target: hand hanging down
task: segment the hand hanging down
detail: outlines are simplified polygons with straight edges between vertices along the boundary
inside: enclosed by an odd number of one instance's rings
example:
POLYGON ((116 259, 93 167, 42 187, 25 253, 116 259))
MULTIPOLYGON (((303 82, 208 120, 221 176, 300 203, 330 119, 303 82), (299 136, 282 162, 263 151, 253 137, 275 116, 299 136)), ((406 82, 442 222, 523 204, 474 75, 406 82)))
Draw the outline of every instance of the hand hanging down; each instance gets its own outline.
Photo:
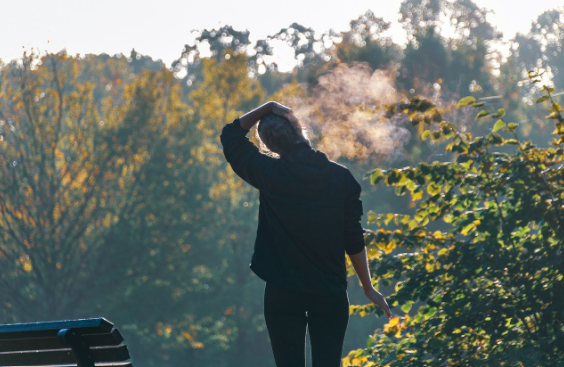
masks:
POLYGON ((368 266, 367 256, 366 251, 366 247, 360 252, 353 255, 349 255, 354 268, 360 280, 364 290, 365 295, 376 305, 382 308, 387 317, 389 318, 393 317, 391 311, 385 299, 382 294, 377 291, 373 286, 371 282, 370 272, 368 266))

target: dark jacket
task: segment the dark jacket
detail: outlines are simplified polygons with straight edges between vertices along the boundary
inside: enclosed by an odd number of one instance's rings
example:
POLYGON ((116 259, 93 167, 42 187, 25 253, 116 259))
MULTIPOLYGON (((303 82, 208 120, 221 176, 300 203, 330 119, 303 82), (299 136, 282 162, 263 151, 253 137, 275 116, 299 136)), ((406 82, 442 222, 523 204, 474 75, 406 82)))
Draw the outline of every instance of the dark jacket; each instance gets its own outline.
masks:
POLYGON ((241 127, 237 118, 233 123, 227 124, 223 129, 220 137, 225 156, 235 173, 258 190, 260 203, 257 235, 250 268, 262 279, 275 285, 300 292, 319 295, 343 292, 347 288, 345 253, 356 254, 364 249, 363 229, 360 222, 363 210, 360 198, 361 187, 346 167, 329 160, 323 152, 314 150, 306 143, 296 144, 290 152, 276 159, 260 153, 258 149, 246 136, 249 131, 241 127))

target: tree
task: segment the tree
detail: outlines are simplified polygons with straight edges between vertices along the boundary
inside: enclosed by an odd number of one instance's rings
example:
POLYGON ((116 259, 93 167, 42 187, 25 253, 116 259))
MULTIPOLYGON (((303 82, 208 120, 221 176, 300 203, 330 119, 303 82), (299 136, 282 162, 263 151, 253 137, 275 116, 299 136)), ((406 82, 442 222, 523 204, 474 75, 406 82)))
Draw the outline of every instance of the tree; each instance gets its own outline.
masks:
POLYGON ((381 18, 375 16, 373 12, 368 11, 357 19, 350 22, 350 30, 346 32, 342 32, 342 41, 336 45, 336 55, 341 62, 351 63, 356 61, 361 62, 367 62, 372 69, 388 68, 390 62, 398 60, 400 56, 400 50, 399 46, 393 43, 390 38, 382 36, 382 33, 389 29, 391 23, 385 21, 381 18))
POLYGON ((217 316, 225 320, 225 329, 229 330, 228 351, 225 362, 230 365, 246 366, 265 362, 259 362, 262 355, 251 356, 247 344, 265 342, 262 315, 262 298, 255 295, 262 292, 262 282, 249 270, 248 265, 254 243, 254 231, 256 227, 256 219, 255 215, 258 204, 255 190, 240 180, 226 163, 219 140, 220 132, 224 125, 249 110, 256 107, 264 97, 260 84, 248 77, 248 57, 243 54, 232 54, 231 58, 221 60, 209 59, 204 60, 204 78, 201 87, 189 94, 194 107, 198 130, 202 132, 202 138, 195 154, 205 167, 204 182, 208 192, 206 200, 212 202, 216 210, 206 218, 211 229, 216 223, 222 223, 222 230, 214 232, 209 239, 209 243, 220 243, 215 256, 217 264, 221 266, 221 276, 223 280, 216 289, 217 296, 208 300, 218 311, 217 316))
POLYGON ((497 39, 502 37, 502 33, 497 31, 493 25, 486 21, 486 15, 493 11, 478 7, 472 0, 457 0, 451 3, 445 2, 445 7, 447 8, 451 23, 454 24, 457 35, 457 39, 461 40, 468 44, 475 44, 479 42, 485 42, 497 39))
POLYGON ((101 303, 107 286, 117 287, 128 280, 128 268, 121 263, 128 252, 112 247, 107 237, 113 227, 129 213, 135 180, 140 167, 150 155, 151 125, 167 120, 167 100, 170 90, 164 87, 173 80, 165 74, 148 73, 124 88, 122 99, 109 96, 95 104, 95 86, 89 82, 79 83, 80 61, 62 53, 46 55, 39 59, 33 55, 23 57, 21 66, 14 61, 2 70, 0 84, 1 166, 0 189, 0 262, 3 269, 0 279, 4 318, 15 321, 73 317, 94 309, 101 303))
POLYGON ((543 80, 550 83, 555 89, 554 100, 561 103, 562 96, 561 91, 564 86, 564 81, 561 70, 564 70, 564 60, 562 50, 564 31, 560 19, 564 16, 562 10, 552 10, 542 14, 532 23, 530 32, 525 35, 519 34, 514 38, 510 56, 500 69, 500 75, 496 81, 504 97, 500 106, 506 109, 511 120, 519 123, 521 135, 540 145, 551 139, 552 126, 545 124, 544 110, 529 108, 535 101, 540 88, 540 83, 526 83, 527 71, 537 67, 542 67, 547 71, 543 76, 543 80))
POLYGON ((399 87, 405 90, 414 90, 411 92, 420 94, 427 93, 431 90, 433 84, 446 79, 449 69, 449 52, 445 46, 440 36, 436 34, 436 28, 432 27, 414 35, 414 41, 408 45, 404 52, 404 56, 399 69, 400 74, 397 79, 399 87))
POLYGON ((542 67, 551 73, 552 80, 555 86, 560 88, 564 87, 564 52, 562 51, 564 36, 564 8, 543 12, 531 26, 531 30, 527 35, 519 34, 515 37, 515 46, 512 54, 517 58, 520 65, 523 76, 527 73, 525 72, 535 67, 542 67))
POLYGON ((125 329, 133 334, 133 352, 148 365, 184 365, 187 360, 201 363, 212 360, 218 366, 264 364, 269 355, 265 353, 251 353, 247 345, 262 345, 268 352, 262 310, 262 300, 259 295, 264 284, 247 268, 252 251, 256 221, 257 194, 238 178, 225 162, 219 138, 222 127, 247 110, 256 106, 263 97, 260 84, 249 78, 246 54, 233 54, 228 48, 225 53, 233 57, 202 59, 202 83, 189 94, 190 104, 181 123, 168 127, 168 133, 154 140, 157 147, 140 172, 135 215, 116 228, 115 241, 136 244, 142 243, 152 254, 144 258, 146 274, 129 287, 124 309, 112 311, 121 319, 131 320, 125 329), (153 345, 152 349, 142 348, 143 344, 153 345), (135 315, 128 315, 129 310, 136 310, 135 315))
POLYGON ((423 33, 432 28, 437 28, 440 24, 440 18, 441 14, 445 13, 445 5, 446 1, 442 0, 404 0, 400 6, 401 22, 408 33, 408 37, 412 37, 418 33, 423 33))
MULTIPOLYGON (((398 229, 381 229, 368 233, 367 238, 373 275, 385 285, 395 283, 395 291, 387 300, 394 307, 401 306, 406 320, 395 317, 368 341, 366 349, 351 352, 345 362, 364 365, 425 366, 459 365, 468 366, 560 366, 563 362, 564 343, 561 336, 564 331, 563 294, 563 250, 564 220, 562 213, 564 190, 561 183, 564 154, 564 119, 561 108, 552 98, 553 88, 545 86, 538 102, 550 101, 550 113, 546 118, 557 122, 551 148, 541 148, 529 141, 520 141, 517 124, 503 121, 504 110, 489 112, 472 97, 463 98, 458 105, 459 109, 469 105, 479 109, 480 118, 490 117, 495 121, 490 132, 480 136, 461 131, 453 124, 436 118, 435 128, 424 131, 421 138, 448 141, 446 149, 452 156, 452 160, 390 170, 377 169, 366 175, 374 185, 382 181, 396 189, 398 195, 409 193, 418 206, 415 215, 379 214, 369 213, 369 220, 380 225, 396 224, 398 229), (425 302, 419 309, 409 310, 416 301, 425 302)), ((392 109, 397 113, 428 116, 436 113, 436 106, 429 101, 415 98, 392 109)), ((359 314, 383 312, 371 305, 354 307, 352 312, 359 314)), ((533 83, 539 83, 541 73, 532 70, 528 75, 533 83)))
MULTIPOLYGON (((245 54, 248 50, 250 43, 249 37, 251 33, 247 30, 243 31, 236 31, 232 26, 226 25, 218 29, 205 29, 200 32, 192 31, 196 36, 193 44, 186 44, 181 54, 180 58, 172 63, 172 67, 178 77, 183 79, 183 85, 188 93, 196 88, 203 80, 202 47, 209 47, 212 56, 216 61, 221 62, 223 58, 230 57, 234 54, 245 54)), ((271 51, 267 44, 262 41, 258 41, 255 48, 267 54, 271 51)), ((257 61, 255 56, 252 61, 257 61)))
POLYGON ((503 36, 486 20, 487 10, 479 7, 471 0, 459 0, 452 2, 441 0, 407 0, 402 3, 400 11, 404 28, 408 31, 409 42, 404 52, 404 58, 399 69, 398 86, 422 95, 430 96, 438 85, 443 89, 442 97, 451 100, 471 92, 490 94, 493 90, 491 57, 493 53, 489 44, 503 36), (450 20, 456 35, 450 38, 441 33, 441 27, 446 19, 450 20))

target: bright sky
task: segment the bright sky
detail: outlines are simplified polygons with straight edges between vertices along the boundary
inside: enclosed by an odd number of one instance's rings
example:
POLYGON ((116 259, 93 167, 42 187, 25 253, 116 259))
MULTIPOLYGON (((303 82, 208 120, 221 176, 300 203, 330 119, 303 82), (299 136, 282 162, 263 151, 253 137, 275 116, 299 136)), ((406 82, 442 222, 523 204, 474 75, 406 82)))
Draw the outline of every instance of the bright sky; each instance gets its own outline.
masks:
MULTIPOLYGON (((190 40, 190 30, 212 28, 228 24, 239 30, 248 29, 253 40, 271 35, 294 22, 310 27, 320 33, 332 29, 339 31, 347 30, 350 20, 355 19, 369 9, 377 15, 392 23, 392 37, 399 43, 406 37, 398 22, 401 0, 285 0, 281 2, 250 0, 152 0, 88 0, 0 0, 3 16, 0 25, 0 57, 4 62, 20 57, 24 50, 36 49, 55 52, 65 48, 70 54, 103 53, 128 55, 132 48, 143 54, 162 60, 168 65, 179 57, 184 45, 190 40)), ((480 6, 495 11, 489 19, 503 32, 506 39, 512 38, 518 32, 526 33, 530 27, 531 21, 544 11, 562 6, 562 0, 534 0, 534 7, 529 0, 473 0, 480 6)))

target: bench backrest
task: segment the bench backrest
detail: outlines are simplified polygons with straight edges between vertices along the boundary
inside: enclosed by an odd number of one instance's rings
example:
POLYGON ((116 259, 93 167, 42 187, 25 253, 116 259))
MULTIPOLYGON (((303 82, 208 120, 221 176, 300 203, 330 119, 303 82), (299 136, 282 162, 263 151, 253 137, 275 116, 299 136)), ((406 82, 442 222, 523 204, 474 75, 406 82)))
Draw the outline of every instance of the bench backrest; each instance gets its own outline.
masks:
POLYGON ((132 367, 130 356, 122 336, 112 323, 103 318, 89 319, 0 325, 0 366, 39 366, 46 365, 50 367, 65 366, 91 367, 107 365, 114 366, 132 367))

